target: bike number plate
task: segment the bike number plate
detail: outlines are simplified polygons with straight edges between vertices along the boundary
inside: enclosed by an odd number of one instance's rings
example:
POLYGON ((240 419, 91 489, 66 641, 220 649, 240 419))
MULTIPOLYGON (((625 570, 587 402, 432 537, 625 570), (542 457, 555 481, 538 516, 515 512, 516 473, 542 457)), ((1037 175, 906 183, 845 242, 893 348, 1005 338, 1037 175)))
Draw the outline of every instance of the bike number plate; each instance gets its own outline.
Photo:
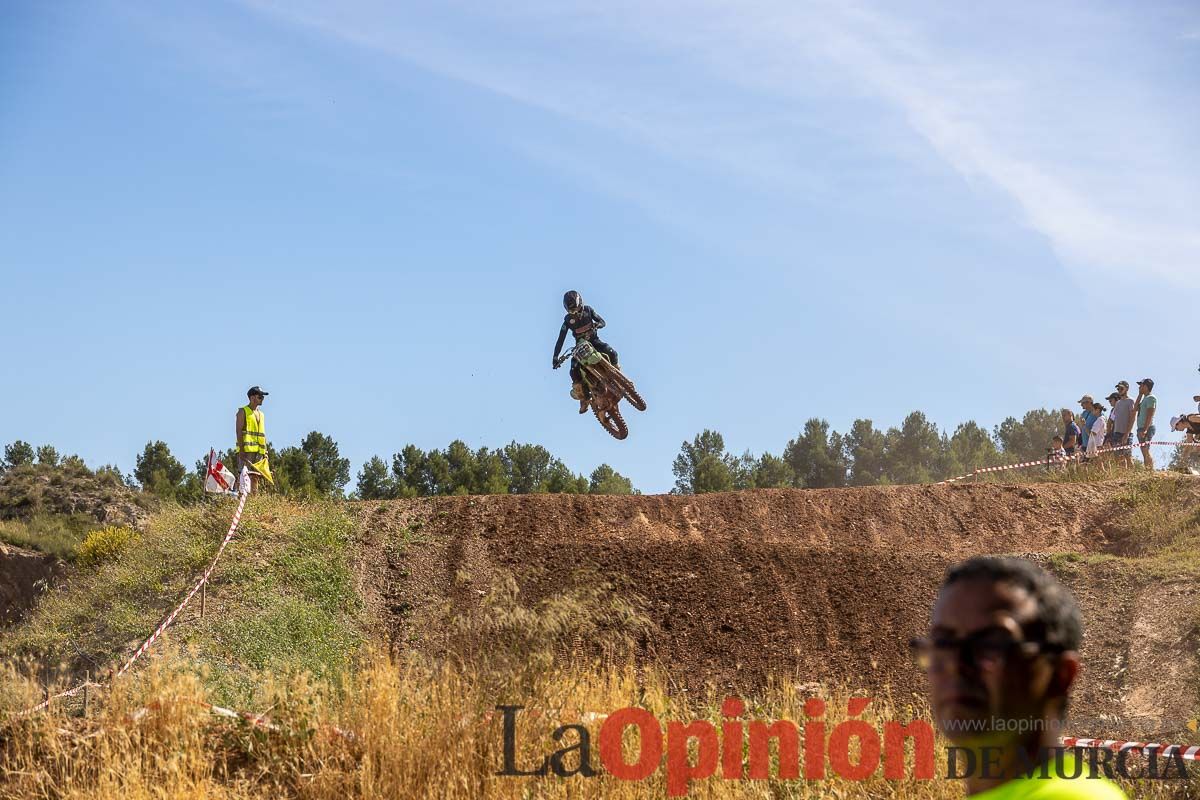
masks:
POLYGON ((587 343, 583 343, 577 348, 576 358, 582 363, 586 365, 591 366, 597 363, 601 360, 602 356, 594 347, 587 343))

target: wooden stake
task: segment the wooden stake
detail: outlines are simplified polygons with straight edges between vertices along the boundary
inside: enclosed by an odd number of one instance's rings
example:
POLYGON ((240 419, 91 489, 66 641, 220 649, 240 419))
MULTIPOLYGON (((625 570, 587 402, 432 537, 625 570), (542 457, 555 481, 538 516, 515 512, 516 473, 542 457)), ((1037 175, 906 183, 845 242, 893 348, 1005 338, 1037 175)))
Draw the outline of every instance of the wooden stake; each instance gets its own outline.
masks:
POLYGON ((206 596, 206 591, 207 581, 201 584, 200 618, 203 618, 205 614, 206 596))

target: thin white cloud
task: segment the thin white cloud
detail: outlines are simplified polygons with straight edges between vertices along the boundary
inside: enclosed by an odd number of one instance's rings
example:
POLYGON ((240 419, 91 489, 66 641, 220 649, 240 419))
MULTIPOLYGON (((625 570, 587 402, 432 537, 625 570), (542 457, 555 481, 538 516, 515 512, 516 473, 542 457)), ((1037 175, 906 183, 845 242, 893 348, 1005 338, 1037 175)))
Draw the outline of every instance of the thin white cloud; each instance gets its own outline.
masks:
MULTIPOLYGON (((1164 279, 1200 285, 1200 230, 1193 212, 1174 204, 1184 196, 1200 200, 1181 179, 1196 161, 1187 153, 1168 171, 1149 166, 1157 159, 1145 153, 1122 151, 1129 160, 1098 166, 1112 190, 1109 196, 1089 194, 1080 167, 1065 160, 1041 160, 1029 153, 1028 139, 1040 137, 1072 136, 1073 130, 1039 127, 1023 106, 1038 89, 1025 85, 1023 94, 1011 98, 958 79, 964 68, 938 58, 928 46, 912 37, 896 36, 898 26, 882 16, 858 10, 854 15, 858 24, 847 25, 831 57, 906 113, 913 127, 963 176, 990 180, 1017 201, 1029 226, 1045 234, 1066 263, 1136 270, 1164 279), (1012 121, 1005 139, 990 129, 997 113, 980 110, 976 94, 997 102, 1012 121), (1145 205, 1134 211, 1128 202, 1130 195, 1139 197, 1145 205)), ((1127 121, 1103 113, 1095 122, 1108 126, 1115 138, 1130 133, 1127 121)), ((1093 109, 1080 109, 1086 117, 1093 109)))
MULTIPOLYGON (((641 64, 627 65, 599 62, 583 68, 565 68, 552 56, 500 45, 493 49, 479 48, 430 19, 419 3, 400 8, 349 4, 308 6, 264 0, 247 0, 254 7, 360 47, 381 52, 431 72, 617 135, 622 141, 640 143, 681 162, 702 163, 734 179, 778 188, 817 189, 822 177, 798 160, 778 133, 780 128, 794 133, 813 126, 812 119, 783 110, 764 115, 761 104, 749 106, 729 97, 705 97, 704 88, 675 84, 678 94, 660 84, 640 84, 641 64)), ((577 7, 574 14, 533 4, 514 6, 494 22, 506 22, 514 27, 536 21, 568 28, 585 20, 593 25, 621 12, 618 7, 577 7)), ((464 16, 492 16, 468 6, 438 5, 438 9, 449 8, 464 16)), ((552 42, 559 29, 542 30, 542 42, 552 42)), ((683 79, 687 69, 676 69, 677 77, 683 79)))
MULTIPOLYGON (((965 47, 869 7, 823 1, 753 0, 731 5, 713 0, 551 3, 528 0, 481 13, 471 4, 404 5, 275 3, 264 0, 253 5, 274 15, 544 111, 609 133, 680 161, 715 171, 767 191, 836 192, 826 177, 838 140, 869 145, 884 155, 928 160, 907 142, 897 120, 965 179, 995 187, 1011 199, 1018 219, 1045 236, 1064 263, 1078 270, 1103 270, 1200 287, 1200 167, 1192 146, 1194 117, 1179 117, 1153 91, 1114 67, 1083 88, 1068 70, 1057 76, 1053 60, 1026 65, 1014 54, 965 47), (881 131, 863 122, 862 103, 884 103, 874 114, 881 131), (802 152, 805 137, 824 137, 820 154, 802 152)), ((606 190, 645 198, 647 192, 614 188, 620 177, 605 174, 606 190)), ((560 148, 550 158, 561 163, 568 157, 560 148)), ((972 32, 986 43, 987 29, 972 32)), ((654 192, 656 205, 670 202, 654 192)))

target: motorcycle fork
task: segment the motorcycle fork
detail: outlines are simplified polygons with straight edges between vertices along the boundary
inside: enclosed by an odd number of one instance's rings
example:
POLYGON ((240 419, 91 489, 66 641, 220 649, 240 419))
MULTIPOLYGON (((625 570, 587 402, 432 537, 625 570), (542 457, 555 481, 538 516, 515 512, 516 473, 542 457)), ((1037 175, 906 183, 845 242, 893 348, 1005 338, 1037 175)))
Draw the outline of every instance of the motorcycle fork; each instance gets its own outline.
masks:
POLYGON ((594 367, 586 366, 582 369, 581 374, 586 384, 588 391, 591 396, 590 400, 593 404, 607 398, 608 392, 606 391, 608 384, 594 367))

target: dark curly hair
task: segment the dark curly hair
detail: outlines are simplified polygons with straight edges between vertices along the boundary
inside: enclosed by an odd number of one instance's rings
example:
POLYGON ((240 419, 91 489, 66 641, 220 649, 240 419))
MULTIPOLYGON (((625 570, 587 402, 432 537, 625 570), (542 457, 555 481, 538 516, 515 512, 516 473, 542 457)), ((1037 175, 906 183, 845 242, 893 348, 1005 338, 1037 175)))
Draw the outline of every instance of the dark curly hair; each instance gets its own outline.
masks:
POLYGON ((1083 631, 1080 610, 1071 592, 1053 575, 1034 563, 1021 558, 992 556, 977 556, 949 567, 943 581, 942 588, 961 582, 976 579, 1007 583, 1025 589, 1037 602, 1037 619, 1026 626, 1026 633, 1029 638, 1066 650, 1078 650, 1082 641, 1083 631))

